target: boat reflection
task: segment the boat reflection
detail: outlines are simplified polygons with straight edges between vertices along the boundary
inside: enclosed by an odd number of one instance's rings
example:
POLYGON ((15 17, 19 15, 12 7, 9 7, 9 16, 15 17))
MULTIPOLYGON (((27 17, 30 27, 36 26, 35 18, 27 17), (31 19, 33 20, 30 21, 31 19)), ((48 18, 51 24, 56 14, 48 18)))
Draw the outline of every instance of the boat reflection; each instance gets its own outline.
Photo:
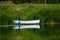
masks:
POLYGON ((40 26, 38 25, 20 25, 20 28, 19 25, 17 25, 12 29, 22 29, 29 28, 33 28, 40 29, 40 26))

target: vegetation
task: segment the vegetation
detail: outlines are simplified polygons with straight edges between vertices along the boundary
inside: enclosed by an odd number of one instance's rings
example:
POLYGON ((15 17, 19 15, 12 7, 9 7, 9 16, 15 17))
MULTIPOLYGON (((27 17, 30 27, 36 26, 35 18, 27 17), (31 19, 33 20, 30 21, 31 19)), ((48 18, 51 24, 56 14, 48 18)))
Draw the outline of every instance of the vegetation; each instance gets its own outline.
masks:
POLYGON ((19 31, 21 32, 18 32, 12 29, 12 27, 0 27, 0 40, 60 40, 60 28, 59 30, 60 26, 60 20, 59 22, 60 18, 60 4, 18 4, 18 5, 10 3, 4 3, 0 4, 0 25, 13 25, 13 20, 17 19, 15 18, 17 15, 20 16, 21 20, 26 20, 39 19, 41 20, 40 25, 41 28, 39 29, 23 29, 19 31))
POLYGON ((6 1, 11 1, 16 4, 23 3, 36 3, 47 4, 60 4, 60 0, 0 0, 0 2, 3 1, 1 2, 6 1))

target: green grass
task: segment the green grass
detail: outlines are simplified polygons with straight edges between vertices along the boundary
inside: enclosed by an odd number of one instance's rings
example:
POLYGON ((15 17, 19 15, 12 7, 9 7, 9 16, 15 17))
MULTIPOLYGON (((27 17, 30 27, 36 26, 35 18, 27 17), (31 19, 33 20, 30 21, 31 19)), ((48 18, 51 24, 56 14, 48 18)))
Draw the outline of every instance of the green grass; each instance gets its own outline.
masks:
POLYGON ((13 20, 17 19, 15 17, 18 15, 18 16, 20 16, 21 20, 32 20, 32 19, 40 19, 42 21, 40 22, 41 29, 35 30, 34 29, 22 29, 22 30, 20 30, 20 32, 16 32, 15 30, 8 30, 9 28, 8 29, 2 28, 2 31, 0 27, 0 40, 60 40, 60 29, 59 28, 60 28, 60 25, 59 24, 55 24, 55 23, 60 23, 60 4, 12 4, 12 3, 2 3, 2 4, 0 4, 0 25, 12 25, 13 24, 13 20), (49 25, 44 23, 54 23, 54 24, 50 24, 49 25), (4 31, 6 34, 4 34, 4 31), (8 31, 10 31, 9 33, 8 31), (53 28, 52 25, 53 25, 53 28), (8 30, 8 31, 7 30, 8 30), (8 33, 7 32, 8 32, 8 33), (3 33, 3 34, 2 33, 3 33))

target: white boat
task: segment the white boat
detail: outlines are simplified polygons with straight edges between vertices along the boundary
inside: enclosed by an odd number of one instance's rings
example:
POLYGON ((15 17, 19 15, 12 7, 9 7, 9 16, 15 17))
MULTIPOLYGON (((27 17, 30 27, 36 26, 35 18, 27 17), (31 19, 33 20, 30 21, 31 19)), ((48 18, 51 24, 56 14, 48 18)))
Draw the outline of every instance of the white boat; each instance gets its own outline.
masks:
POLYGON ((40 29, 40 26, 38 25, 20 25, 20 28, 19 28, 19 24, 17 27, 16 25, 13 29, 21 29, 31 28, 35 28, 40 29))
POLYGON ((40 20, 14 20, 13 22, 17 24, 20 22, 20 24, 39 24, 40 20))

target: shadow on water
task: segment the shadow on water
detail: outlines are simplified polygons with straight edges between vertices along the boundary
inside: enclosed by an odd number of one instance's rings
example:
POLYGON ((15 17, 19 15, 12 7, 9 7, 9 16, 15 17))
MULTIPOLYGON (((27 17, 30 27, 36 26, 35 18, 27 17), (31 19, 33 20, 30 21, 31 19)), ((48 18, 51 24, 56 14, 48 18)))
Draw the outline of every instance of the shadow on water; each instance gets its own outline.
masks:
POLYGON ((0 27, 0 40, 8 40, 7 36, 8 37, 7 35, 11 34, 11 32, 13 29, 12 28, 14 27, 10 26, 8 27, 0 27))
POLYGON ((5 35, 9 33, 13 30, 13 27, 11 26, 7 27, 0 27, 0 33, 1 35, 5 35))
POLYGON ((44 24, 44 29, 40 32, 40 36, 51 36, 55 35, 56 36, 60 35, 60 24, 57 24, 53 25, 53 27, 49 24, 44 24))

